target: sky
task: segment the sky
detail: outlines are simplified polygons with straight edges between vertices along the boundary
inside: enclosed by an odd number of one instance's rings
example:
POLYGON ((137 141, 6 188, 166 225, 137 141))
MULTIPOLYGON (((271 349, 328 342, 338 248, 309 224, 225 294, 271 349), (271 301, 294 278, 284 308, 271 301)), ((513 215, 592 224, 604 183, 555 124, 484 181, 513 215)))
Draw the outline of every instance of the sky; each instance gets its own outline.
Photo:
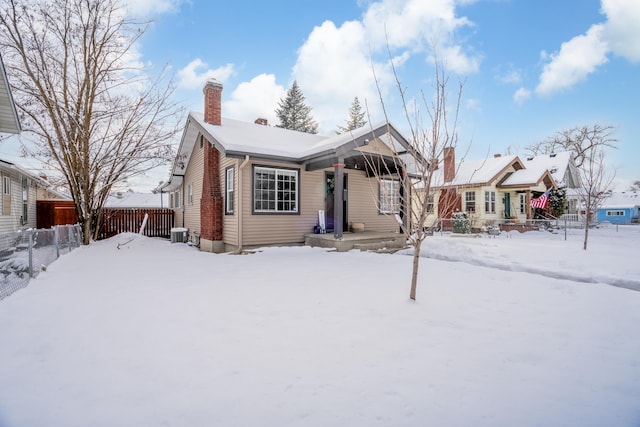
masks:
MULTIPOLYGON (((463 80, 459 122, 459 147, 472 160, 498 153, 526 154, 525 148, 567 129, 596 124, 613 127, 618 149, 609 154, 609 166, 616 171, 616 189, 623 190, 640 177, 640 119, 640 42, 640 3, 634 0, 517 1, 513 0, 381 0, 276 2, 181 0, 129 0, 132 16, 151 18, 153 22, 136 47, 135 57, 155 73, 169 66, 177 86, 175 97, 188 110, 202 111, 202 87, 207 78, 214 77, 223 84, 223 117, 252 121, 263 116, 276 125, 275 108, 295 79, 323 133, 329 134, 346 121, 349 108, 355 96, 368 108, 372 123, 383 120, 382 105, 391 121, 404 131, 408 129, 391 63, 408 101, 418 100, 423 120, 428 120, 422 99, 430 99, 434 92, 433 46, 443 64, 453 92, 463 80)), ((148 179, 146 185, 156 186, 155 178, 167 179, 169 167, 148 179)), ((450 94, 449 108, 455 108, 455 98, 450 94)))
MULTIPOLYGON (((312 247, 268 247, 243 256, 202 252, 193 246, 127 233, 64 253, 27 285, 0 302, 0 423, 3 427, 202 426, 424 426, 461 427, 526 426, 637 427, 640 422, 640 334, 640 263, 634 262, 640 246, 640 226, 608 226, 590 230, 588 251, 582 251, 583 230, 554 231, 504 232, 494 238, 484 234, 474 238, 453 238, 450 233, 435 233, 423 243, 416 302, 408 300, 412 260, 408 250, 389 255, 355 251, 337 253, 312 247)), ((13 266, 28 262, 26 251, 17 251, 13 266)))

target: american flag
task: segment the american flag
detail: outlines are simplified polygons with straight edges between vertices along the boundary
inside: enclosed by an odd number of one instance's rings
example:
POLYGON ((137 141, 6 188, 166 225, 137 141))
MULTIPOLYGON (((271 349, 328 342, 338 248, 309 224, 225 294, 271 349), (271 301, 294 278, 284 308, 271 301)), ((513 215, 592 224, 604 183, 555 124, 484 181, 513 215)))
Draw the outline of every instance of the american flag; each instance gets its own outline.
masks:
POLYGON ((551 190, 547 190, 545 193, 538 198, 534 199, 531 200, 530 204, 532 208, 536 208, 545 209, 549 199, 549 194, 551 190))

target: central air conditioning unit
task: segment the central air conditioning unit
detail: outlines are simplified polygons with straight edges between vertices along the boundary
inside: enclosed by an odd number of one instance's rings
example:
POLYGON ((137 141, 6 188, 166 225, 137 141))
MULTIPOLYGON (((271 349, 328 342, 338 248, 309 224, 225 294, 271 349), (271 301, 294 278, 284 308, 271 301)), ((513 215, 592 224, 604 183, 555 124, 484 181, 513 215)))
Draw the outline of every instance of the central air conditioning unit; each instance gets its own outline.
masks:
POLYGON ((187 241, 187 228, 172 228, 170 231, 170 235, 171 243, 186 243, 187 241))

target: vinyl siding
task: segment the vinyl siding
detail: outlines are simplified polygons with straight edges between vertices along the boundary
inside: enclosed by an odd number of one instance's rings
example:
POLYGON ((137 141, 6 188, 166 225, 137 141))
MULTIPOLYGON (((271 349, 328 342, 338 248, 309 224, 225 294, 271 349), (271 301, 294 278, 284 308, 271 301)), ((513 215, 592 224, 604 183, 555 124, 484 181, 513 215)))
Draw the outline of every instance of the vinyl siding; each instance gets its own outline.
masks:
POLYGON ((239 161, 221 156, 220 161, 220 181, 224 201, 223 208, 223 240, 226 245, 237 247, 238 243, 238 212, 239 208, 238 203, 238 175, 239 161), (226 214, 226 169, 233 166, 234 170, 234 214, 226 214))
POLYGON ((279 163, 251 162, 242 171, 243 176, 242 183, 243 210, 242 214, 243 222, 243 246, 304 243, 304 234, 313 232, 313 228, 317 223, 318 210, 324 209, 324 171, 305 172, 303 166, 279 163), (253 165, 294 169, 299 170, 299 214, 254 214, 252 193, 253 185, 253 165))
POLYGON ((182 226, 182 215, 184 216, 184 227, 188 228, 190 240, 194 233, 200 233, 200 205, 202 194, 204 157, 204 149, 200 147, 199 141, 198 137, 191 155, 186 169, 182 187, 182 197, 183 207, 181 216, 176 212, 175 224, 177 228, 182 226), (188 194, 189 184, 193 185, 193 202, 189 205, 188 198, 188 194))
MULTIPOLYGON (((22 196, 22 179, 23 175, 14 171, 2 169, 0 172, 3 177, 7 176, 10 177, 11 183, 10 206, 7 214, 0 215, 0 234, 13 232, 24 229, 36 227, 36 190, 32 178, 27 178, 28 184, 28 207, 27 224, 22 224, 23 207, 22 196)), ((2 178, 0 178, 0 192, 2 187, 2 178)), ((3 207, 6 200, 2 200, 3 207)))
MULTIPOLYGON (((317 224, 318 210, 325 210, 325 172, 334 172, 331 168, 309 172, 305 171, 303 167, 296 165, 277 163, 255 163, 251 162, 243 170, 242 196, 243 200, 243 245, 250 246, 276 244, 292 244, 304 242, 304 234, 312 233, 313 227, 317 224), (261 166, 289 168, 299 170, 300 190, 299 214, 254 214, 252 209, 253 165, 261 166)), ((376 231, 398 231, 398 226, 394 217, 378 213, 376 202, 378 188, 375 180, 366 178, 365 172, 350 170, 346 172, 348 185, 348 205, 347 218, 349 222, 365 222, 365 230, 376 231)))
POLYGON ((379 194, 379 186, 377 180, 372 178, 367 178, 364 172, 348 170, 348 212, 347 214, 349 223, 356 222, 364 223, 365 227, 365 231, 398 231, 399 226, 393 214, 384 214, 380 213, 377 206, 379 194))

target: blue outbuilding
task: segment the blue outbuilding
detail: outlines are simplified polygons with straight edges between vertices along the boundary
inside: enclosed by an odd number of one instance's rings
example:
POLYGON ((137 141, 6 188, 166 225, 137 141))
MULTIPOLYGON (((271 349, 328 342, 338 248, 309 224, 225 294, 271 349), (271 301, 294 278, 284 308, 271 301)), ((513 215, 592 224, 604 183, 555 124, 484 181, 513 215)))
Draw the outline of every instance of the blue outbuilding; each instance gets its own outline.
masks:
POLYGON ((605 200, 597 212, 597 222, 609 222, 613 224, 638 224, 640 221, 640 192, 634 191, 628 191, 624 192, 618 192, 612 193, 610 197, 605 200))

